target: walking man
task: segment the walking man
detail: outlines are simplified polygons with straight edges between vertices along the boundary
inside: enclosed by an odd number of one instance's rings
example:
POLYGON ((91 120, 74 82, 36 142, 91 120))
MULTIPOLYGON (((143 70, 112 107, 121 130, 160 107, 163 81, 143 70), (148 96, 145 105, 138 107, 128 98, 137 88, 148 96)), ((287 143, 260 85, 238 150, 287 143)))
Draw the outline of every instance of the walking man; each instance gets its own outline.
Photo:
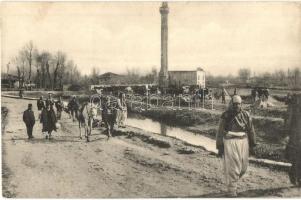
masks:
POLYGON ((56 125, 55 125, 57 121, 53 108, 50 104, 46 104, 46 108, 43 109, 41 116, 40 122, 43 125, 42 132, 46 134, 46 139, 51 139, 51 134, 53 130, 56 131, 56 125))
POLYGON ((116 117, 115 112, 114 114, 114 109, 110 101, 109 97, 106 97, 105 100, 103 107, 103 115, 104 121, 108 136, 109 137, 107 138, 112 137, 113 133, 114 125, 116 117))
POLYGON ((24 111, 23 116, 23 120, 26 125, 27 131, 28 139, 32 139, 34 138, 32 134, 33 129, 35 122, 35 118, 34 114, 32 110, 32 104, 28 104, 28 109, 24 111))
POLYGON ((59 99, 55 104, 57 112, 57 120, 60 120, 61 119, 61 115, 63 110, 63 103, 61 99, 61 97, 59 97, 59 99))
POLYGON ((256 99, 256 90, 254 87, 251 91, 252 103, 255 103, 256 99))
POLYGON ((117 101, 117 108, 118 106, 117 114, 117 118, 116 116, 117 120, 116 119, 118 127, 119 129, 119 127, 123 128, 127 127, 125 125, 127 117, 127 107, 125 95, 124 93, 120 93, 119 98, 117 101))
POLYGON ((79 110, 79 104, 76 98, 76 96, 73 96, 71 100, 68 105, 68 109, 70 110, 73 122, 77 121, 76 120, 77 115, 79 110))
POLYGON ((52 93, 48 93, 48 99, 46 100, 46 104, 50 104, 51 108, 54 104, 54 101, 52 95, 52 93))
POLYGON ((225 92, 225 88, 222 88, 222 92, 221 95, 222 99, 222 103, 225 104, 226 102, 225 97, 226 93, 225 92))
POLYGON ((220 120, 219 128, 216 139, 216 146, 218 150, 218 156, 223 157, 224 161, 224 172, 229 196, 237 196, 237 183, 239 180, 245 173, 247 169, 248 165, 249 149, 252 154, 255 146, 255 133, 254 128, 251 117, 248 112, 243 110, 241 107, 242 100, 240 96, 234 95, 232 98, 232 103, 228 110, 223 113, 220 120))
POLYGON ((39 120, 40 119, 42 110, 43 110, 44 107, 45 109, 45 104, 43 100, 43 96, 41 96, 40 99, 37 100, 37 106, 38 110, 39 114, 38 112, 39 116, 39 120))

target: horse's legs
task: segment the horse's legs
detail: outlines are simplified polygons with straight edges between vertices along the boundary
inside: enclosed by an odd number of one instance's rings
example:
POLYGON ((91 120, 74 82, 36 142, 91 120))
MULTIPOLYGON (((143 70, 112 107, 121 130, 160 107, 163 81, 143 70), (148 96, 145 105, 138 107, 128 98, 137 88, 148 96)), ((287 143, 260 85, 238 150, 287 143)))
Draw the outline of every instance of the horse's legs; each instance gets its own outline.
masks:
POLYGON ((88 119, 87 123, 84 124, 85 128, 85 137, 87 142, 91 141, 89 140, 89 136, 91 135, 90 123, 90 119, 88 119))
POLYGON ((86 123, 85 125, 85 137, 87 142, 91 141, 89 140, 88 127, 86 123))
POLYGON ((92 118, 89 118, 88 125, 88 135, 91 135, 92 130, 92 126, 93 120, 92 118))
POLYGON ((80 139, 82 139, 81 126, 81 122, 79 120, 79 127, 80 135, 80 139))
POLYGON ((72 118, 73 122, 77 121, 75 119, 77 114, 75 110, 72 110, 72 118))

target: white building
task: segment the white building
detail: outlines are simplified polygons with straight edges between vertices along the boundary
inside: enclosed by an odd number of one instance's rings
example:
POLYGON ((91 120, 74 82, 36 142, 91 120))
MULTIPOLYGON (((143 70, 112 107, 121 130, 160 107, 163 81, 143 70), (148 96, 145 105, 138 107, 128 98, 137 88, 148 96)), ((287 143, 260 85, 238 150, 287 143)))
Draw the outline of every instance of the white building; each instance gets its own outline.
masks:
POLYGON ((174 86, 179 87, 184 86, 197 85, 201 88, 205 88, 206 87, 205 82, 205 72, 202 68, 198 68, 194 71, 168 71, 169 79, 169 86, 174 86))

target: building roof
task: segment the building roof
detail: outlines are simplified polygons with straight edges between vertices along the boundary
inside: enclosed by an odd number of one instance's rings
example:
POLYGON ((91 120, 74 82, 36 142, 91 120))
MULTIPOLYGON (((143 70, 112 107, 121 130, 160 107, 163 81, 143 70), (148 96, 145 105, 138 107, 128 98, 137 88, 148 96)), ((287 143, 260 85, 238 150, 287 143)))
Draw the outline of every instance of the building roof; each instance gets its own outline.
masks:
POLYGON ((18 80, 18 76, 12 74, 2 73, 1 74, 1 79, 7 79, 14 80, 18 80))
POLYGON ((200 71, 204 71, 201 67, 197 67, 199 68, 196 68, 196 70, 171 70, 167 72, 193 72, 200 71))
POLYGON ((106 77, 117 76, 119 75, 111 72, 107 72, 98 76, 99 78, 106 77))
POLYGON ((98 78, 105 78, 118 77, 122 77, 123 75, 116 74, 111 72, 107 72, 103 74, 98 76, 98 78))

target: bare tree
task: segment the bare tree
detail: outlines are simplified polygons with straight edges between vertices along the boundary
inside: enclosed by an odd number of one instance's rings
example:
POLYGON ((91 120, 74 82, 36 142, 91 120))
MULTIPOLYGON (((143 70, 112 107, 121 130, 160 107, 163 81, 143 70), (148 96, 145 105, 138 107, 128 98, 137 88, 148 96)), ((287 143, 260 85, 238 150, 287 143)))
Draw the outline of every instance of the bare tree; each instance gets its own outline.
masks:
POLYGON ((51 86, 51 78, 49 62, 51 58, 52 57, 50 53, 46 51, 43 51, 40 56, 41 56, 41 65, 42 63, 41 68, 42 73, 41 71, 42 78, 42 87, 45 88, 50 88, 51 86))
POLYGON ((39 88, 43 87, 42 83, 43 81, 42 79, 44 78, 42 74, 43 62, 42 55, 37 51, 35 55, 34 54, 35 65, 37 73, 36 82, 37 87, 39 88))
POLYGON ((291 87, 293 89, 301 88, 301 75, 300 68, 296 67, 297 68, 292 69, 294 70, 288 71, 288 77, 289 87, 291 87))
POLYGON ((77 83, 81 82, 80 81, 80 73, 76 64, 73 69, 73 78, 71 82, 72 84, 77 83))
MULTIPOLYGON (((11 69, 18 74, 20 86, 21 87, 23 86, 25 79, 25 75, 30 83, 33 78, 34 78, 36 85, 40 88, 56 89, 59 86, 61 89, 64 83, 69 83, 80 82, 81 75, 77 67, 72 60, 67 61, 66 59, 67 55, 60 51, 53 55, 47 51, 44 51, 40 53, 38 51, 34 46, 32 41, 29 41, 19 52, 17 56, 12 59, 10 63, 15 68, 11 69), (36 66, 36 70, 32 70, 32 66, 36 66)), ((7 73, 9 70, 10 65, 7 64, 7 73)))
POLYGON ((249 80, 251 74, 251 70, 247 68, 242 68, 240 69, 239 70, 238 74, 239 76, 241 81, 246 82, 248 80, 249 80))
POLYGON ((28 75, 28 79, 30 83, 31 81, 32 68, 33 56, 34 46, 32 41, 28 41, 30 42, 28 43, 24 46, 23 50, 22 50, 25 56, 25 57, 27 60, 29 68, 28 75))
POLYGON ((94 66, 92 69, 91 78, 92 85, 93 84, 98 84, 99 69, 100 68, 98 68, 94 66))
POLYGON ((58 51, 54 59, 55 61, 55 65, 53 73, 53 88, 55 89, 57 86, 58 73, 62 70, 59 70, 63 67, 64 67, 66 59, 66 54, 60 51, 58 51))
POLYGON ((66 67, 64 62, 63 66, 62 64, 59 70, 59 76, 58 74, 59 81, 59 85, 60 89, 63 89, 63 78, 65 75, 65 71, 66 67))
POLYGON ((140 77, 140 73, 138 68, 127 68, 126 82, 129 83, 130 83, 134 84, 139 83, 140 77))
POLYGON ((67 83, 72 83, 73 81, 74 64, 73 60, 69 60, 66 65, 66 76, 64 78, 64 82, 67 83))

